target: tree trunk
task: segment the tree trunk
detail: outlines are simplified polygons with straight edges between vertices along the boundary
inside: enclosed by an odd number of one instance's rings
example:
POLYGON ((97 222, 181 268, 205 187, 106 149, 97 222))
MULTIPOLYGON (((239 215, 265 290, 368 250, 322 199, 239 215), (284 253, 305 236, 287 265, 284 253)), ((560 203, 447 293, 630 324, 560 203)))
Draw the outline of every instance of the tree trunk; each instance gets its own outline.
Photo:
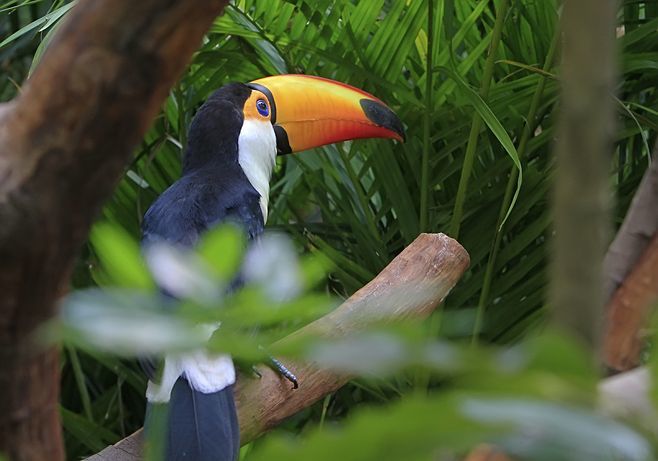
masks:
POLYGON ((73 262, 102 203, 108 198, 138 142, 216 15, 222 10, 227 0, 98 0, 78 2, 55 36, 37 69, 14 101, 0 106, 0 314, 0 452, 5 452, 13 460, 63 460, 63 449, 59 424, 58 397, 59 375, 58 350, 34 341, 37 328, 56 314, 57 300, 66 290, 73 262))
POLYGON ((609 220, 609 196, 608 177, 612 146, 614 111, 612 95, 614 91, 616 54, 615 41, 616 2, 609 0, 565 0, 562 14, 563 45, 561 113, 556 150, 558 164, 555 189, 555 235, 550 304, 553 310, 556 324, 580 340, 598 354, 603 319, 602 274, 602 263, 608 236, 609 220))

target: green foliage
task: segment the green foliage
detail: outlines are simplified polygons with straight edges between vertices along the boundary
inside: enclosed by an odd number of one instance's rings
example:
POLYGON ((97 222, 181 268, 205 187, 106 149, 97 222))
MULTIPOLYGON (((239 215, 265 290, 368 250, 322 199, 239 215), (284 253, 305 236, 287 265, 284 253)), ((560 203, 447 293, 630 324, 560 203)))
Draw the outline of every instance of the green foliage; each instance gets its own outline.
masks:
MULTIPOLYGON (((102 277, 95 278, 104 289, 92 288, 77 290, 67 297, 63 304, 62 322, 51 327, 50 332, 55 338, 79 349, 130 357, 141 357, 169 352, 183 352, 205 346, 208 339, 207 330, 197 325, 222 323, 221 334, 214 334, 207 345, 209 349, 230 353, 239 360, 249 361, 262 360, 265 356, 262 347, 327 313, 333 306, 326 295, 307 294, 299 298, 299 286, 295 283, 283 287, 275 274, 283 271, 295 278, 299 275, 302 287, 304 281, 296 267, 296 257, 281 239, 266 234, 256 247, 252 248, 241 263, 243 239, 232 225, 223 226, 207 233, 193 252, 162 243, 144 248, 145 258, 140 254, 137 242, 119 228, 108 223, 98 223, 91 232, 90 240, 100 259, 102 277), (227 289, 239 270, 245 275, 253 265, 254 259, 264 273, 249 277, 250 284, 237 291, 227 289), (218 264, 213 257, 221 259, 224 255, 232 266, 228 272, 226 264, 218 264), (153 272, 158 288, 148 272, 146 261, 158 269, 153 272), (267 265, 267 256, 274 256, 273 264, 267 265)), ((76 349, 71 348, 69 352, 74 373, 80 387, 82 371, 76 349)), ((83 404, 87 417, 91 414, 88 398, 82 391, 83 404)), ((303 266, 313 268, 315 256, 306 256, 303 266)))
POLYGON ((551 404, 544 401, 518 398, 472 397, 447 392, 432 396, 414 396, 381 408, 363 411, 340 430, 315 430, 302 443, 273 436, 250 458, 255 460, 296 459, 333 460, 337 458, 356 461, 377 459, 398 460, 454 459, 455 454, 464 452, 484 440, 495 441, 508 452, 523 459, 561 461, 591 459, 616 459, 647 460, 651 449, 639 434, 620 424, 606 420, 594 413, 577 407, 551 404), (535 435, 505 438, 500 435, 509 433, 512 428, 540 432, 535 435))
POLYGON ((97 223, 91 231, 89 239, 92 246, 106 272, 105 276, 99 276, 108 280, 113 284, 130 288, 143 289, 149 289, 155 287, 148 270, 141 257, 138 244, 127 234, 119 228, 103 223, 97 223))
MULTIPOLYGON (((104 219, 138 239, 141 218, 150 203, 178 177, 187 128, 196 108, 216 88, 229 81, 247 81, 272 73, 300 72, 334 78, 365 89, 390 104, 407 126, 407 142, 401 146, 378 140, 350 142, 280 159, 273 183, 268 226, 281 228, 295 237, 299 247, 322 257, 300 263, 310 285, 323 282, 329 292, 346 297, 367 282, 422 231, 446 232, 452 219, 473 117, 483 118, 459 226, 459 239, 471 256, 471 269, 445 302, 444 313, 423 330, 430 344, 439 337, 502 344, 517 343, 542 324, 551 215, 548 205, 553 167, 551 151, 555 133, 559 67, 553 56, 556 47, 557 1, 510 0, 492 70, 492 83, 487 97, 479 97, 499 0, 435 0, 431 16, 428 1, 342 0, 235 0, 215 23, 195 57, 141 143, 108 205, 103 210, 104 219), (326 280, 321 276, 329 265, 332 273, 326 280)), ((547 419, 533 427, 551 427, 552 421, 573 421, 593 443, 613 450, 615 429, 592 414, 586 397, 597 377, 572 345, 541 339, 506 352, 507 360, 465 356, 473 367, 437 371, 415 348, 402 347, 409 359, 395 365, 398 372, 386 379, 356 381, 320 404, 291 419, 282 431, 301 435, 295 443, 271 435, 247 454, 247 459, 328 459, 343 442, 354 448, 344 458, 428 459, 431 455, 462 451, 471 441, 496 436, 503 429, 516 428, 521 414, 547 412, 547 419), (508 367, 535 350, 536 358, 507 376, 498 369, 508 367), (475 418, 467 418, 462 407, 475 396, 482 396, 475 418), (358 414, 337 433, 329 426, 354 412, 358 414), (362 411, 361 405, 383 406, 362 411)), ((620 71, 616 146, 611 174, 612 191, 617 199, 614 222, 619 225, 648 161, 648 151, 658 126, 658 55, 654 41, 658 18, 657 2, 625 0, 620 11, 620 71)), ((63 350, 62 402, 68 454, 74 458, 126 435, 142 423, 144 381, 135 364, 89 348, 63 350)), ((12 98, 54 28, 70 2, 5 0, 0 2, 0 61, 8 71, 0 77, 0 100, 12 98)), ((88 284, 90 266, 96 283, 114 282, 126 287, 147 289, 152 285, 134 245, 115 230, 100 225, 85 250, 74 280, 81 288, 88 284)), ((240 314, 239 307, 258 310, 265 298, 261 291, 240 292, 224 314, 238 332, 253 326, 255 318, 267 325, 260 340, 272 340, 320 313, 323 308, 304 314, 307 303, 286 306, 279 310, 240 314)), ((207 238, 200 253, 214 281, 233 273, 242 254, 240 239, 228 231, 207 238)), ((572 459, 606 459, 600 453, 579 451, 562 431, 552 432, 572 459)), ((629 459, 641 459, 641 442, 629 435, 633 450, 617 452, 629 459)), ((207 311, 191 303, 184 318, 207 319, 207 311)), ((253 359, 254 340, 232 351, 253 359)), ((510 451, 521 450, 509 439, 510 451)), ((539 460, 537 453, 518 453, 539 460)))
POLYGON ((215 232, 204 235, 201 240, 197 248, 202 260, 206 263, 213 274, 227 282, 238 270, 241 261, 244 255, 244 248, 246 244, 244 236, 240 230, 227 225, 215 232))

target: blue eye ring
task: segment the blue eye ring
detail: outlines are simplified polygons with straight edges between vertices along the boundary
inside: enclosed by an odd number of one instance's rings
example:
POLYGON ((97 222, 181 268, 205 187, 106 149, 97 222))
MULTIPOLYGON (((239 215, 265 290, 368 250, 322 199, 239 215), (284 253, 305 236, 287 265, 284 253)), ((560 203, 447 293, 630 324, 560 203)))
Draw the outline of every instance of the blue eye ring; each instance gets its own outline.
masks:
POLYGON ((261 99, 258 99, 256 103, 256 107, 260 115, 264 116, 262 117, 267 117, 269 114, 269 108, 265 100, 261 99))

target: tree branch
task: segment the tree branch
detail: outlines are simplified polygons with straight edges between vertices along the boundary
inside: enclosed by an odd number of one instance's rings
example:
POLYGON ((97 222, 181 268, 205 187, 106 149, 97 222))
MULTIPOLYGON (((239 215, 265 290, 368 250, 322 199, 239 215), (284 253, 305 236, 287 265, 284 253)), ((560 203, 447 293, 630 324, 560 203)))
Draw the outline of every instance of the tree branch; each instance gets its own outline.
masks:
MULTIPOLYGON (((608 300, 606 333, 604 339, 604 362, 610 368, 617 371, 629 370, 639 364, 643 341, 641 330, 645 327, 647 321, 658 300, 658 163, 654 160, 647 170, 634 197, 623 223, 607 252, 604 263, 604 275, 605 279, 604 296, 608 300)), ((653 154, 658 150, 658 143, 653 154)))
POLYGON ((226 0, 97 0, 78 2, 54 38, 37 69, 15 100, 0 106, 0 284, 0 420, 0 450, 16 460, 63 459, 57 400, 59 376, 58 351, 36 348, 30 338, 36 327, 55 315, 58 295, 66 290, 73 262, 102 203, 108 198, 130 155, 214 18, 224 7, 226 0))
MULTIPOLYGON (((608 313, 606 334, 604 338, 604 359, 607 366, 617 371, 624 371, 629 370, 639 365, 644 342, 642 332, 650 318, 650 314, 658 302, 658 231, 644 250, 635 266, 615 292, 607 307, 608 313)), ((654 206, 658 205, 657 201, 654 206)))
MULTIPOLYGON (((282 343, 308 335, 315 337, 334 338, 344 337, 375 325, 398 322, 403 319, 427 317, 447 295, 469 265, 469 256, 458 242, 442 234, 422 234, 399 255, 374 279, 335 310, 282 340, 282 343)), ((347 383, 351 376, 325 368, 320 363, 285 362, 300 380, 300 389, 292 390, 289 383, 267 367, 260 367, 261 379, 247 379, 242 377, 236 390, 236 395, 241 431, 241 442, 246 443, 275 426, 288 417, 308 406, 347 383)), ((91 457, 87 461, 135 461, 141 459, 142 430, 91 457)))
POLYGON ((610 301, 614 293, 634 267, 658 230, 658 162, 654 161, 658 154, 658 141, 653 154, 654 159, 649 166, 635 194, 621 227, 607 251, 604 262, 604 297, 606 302, 610 301))

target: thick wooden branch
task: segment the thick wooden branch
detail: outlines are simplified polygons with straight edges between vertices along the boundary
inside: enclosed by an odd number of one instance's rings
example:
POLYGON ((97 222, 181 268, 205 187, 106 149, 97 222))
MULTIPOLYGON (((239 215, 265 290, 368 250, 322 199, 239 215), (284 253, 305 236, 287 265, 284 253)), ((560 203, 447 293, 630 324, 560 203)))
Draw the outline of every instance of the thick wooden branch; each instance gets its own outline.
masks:
MULTIPOLYGON (((604 359, 607 366, 618 371, 624 371, 632 369, 640 364, 641 353, 644 343, 642 331, 646 328, 652 312, 658 302, 658 233, 656 233, 640 257, 635 266, 615 292, 607 307, 608 316, 606 333, 604 339, 604 359)), ((653 205, 658 207, 658 201, 653 205)))
MULTIPOLYGON (((282 340, 287 341, 307 335, 326 338, 340 338, 375 325, 397 322, 403 319, 427 317, 447 295, 469 265, 469 256, 458 242, 442 234, 422 234, 399 255, 374 279, 335 310, 282 340)), ((312 404, 347 383, 351 377, 323 367, 321 363, 285 362, 300 380, 300 389, 292 390, 290 384, 267 367, 259 367, 262 379, 241 379, 236 391, 242 443, 248 442, 300 410, 312 404)), ((141 430, 131 436, 91 457, 88 461, 132 461, 140 459, 141 430)))
POLYGON ((654 161, 647 170, 634 197, 623 223, 607 252, 604 265, 605 295, 608 301, 606 330, 604 340, 604 362, 611 370, 622 371, 631 369, 639 364, 643 341, 642 332, 658 299, 658 163, 654 161))
MULTIPOLYGON (((652 161, 643 178, 634 196, 623 223, 609 247, 604 260, 604 294, 606 302, 610 300, 618 288, 636 264, 649 245, 653 237, 658 231, 658 162, 652 161)), ((658 154, 658 142, 653 153, 654 161, 658 154)))
MULTIPOLYGON (((456 241, 442 234, 422 234, 399 255, 374 279, 334 311, 297 332, 293 336, 311 335, 316 337, 339 338, 380 323, 393 322, 408 318, 422 318, 428 316, 445 297, 463 274, 469 263, 468 254, 456 241)), ((241 438, 243 442, 248 442, 263 432, 279 424, 282 420, 340 388, 351 378, 347 375, 340 375, 331 370, 323 369, 321 364, 313 363, 291 364, 291 370, 300 378, 301 388, 293 391, 290 385, 268 368, 261 368, 263 379, 243 381, 238 388, 237 401, 240 412, 241 438)))
POLYGON ((59 29, 34 74, 24 86, 18 98, 0 107, 0 282, 0 452, 6 452, 12 460, 63 460, 57 400, 59 378, 58 351, 37 349, 29 338, 36 328, 55 314, 58 295, 68 287, 69 275, 78 250, 85 239, 90 225, 121 175, 133 148, 137 144, 215 17, 228 0, 80 0, 59 29))

